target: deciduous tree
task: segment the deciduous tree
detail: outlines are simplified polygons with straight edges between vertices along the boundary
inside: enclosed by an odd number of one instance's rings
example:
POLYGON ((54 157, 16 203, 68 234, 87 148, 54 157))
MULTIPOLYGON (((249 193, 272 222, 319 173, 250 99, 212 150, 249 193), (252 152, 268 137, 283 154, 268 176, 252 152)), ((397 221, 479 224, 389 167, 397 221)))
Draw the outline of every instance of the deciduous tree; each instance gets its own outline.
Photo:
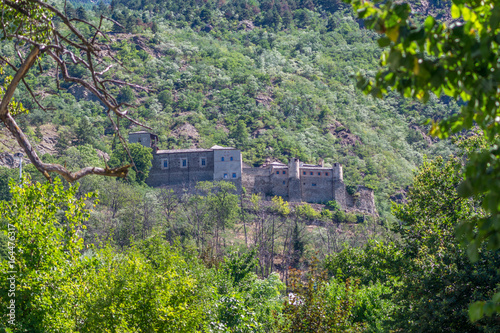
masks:
MULTIPOLYGON (((373 80, 358 75, 358 87, 373 96, 382 98, 391 88, 406 97, 411 97, 426 102, 432 92, 438 96, 446 95, 462 102, 461 112, 439 121, 432 121, 431 134, 444 139, 454 133, 477 126, 482 129, 489 143, 489 148, 471 152, 465 174, 460 186, 460 196, 483 195, 482 205, 487 214, 478 218, 464 220, 458 233, 465 236, 469 246, 470 259, 476 260, 481 243, 487 242, 490 249, 500 249, 500 155, 500 96, 498 88, 500 84, 500 40, 498 36, 500 32, 500 4, 496 1, 453 0, 451 6, 452 23, 439 22, 430 15, 422 24, 417 24, 411 14, 411 6, 407 3, 389 1, 383 4, 361 0, 345 0, 353 5, 359 17, 364 19, 366 26, 382 34, 377 43, 386 50, 381 55, 381 68, 373 80)), ((491 303, 479 304, 471 309, 473 317, 478 318, 485 312, 489 314, 500 311, 500 293, 497 293, 491 303)))
POLYGON ((19 59, 10 58, 0 55, 0 73, 3 77, 4 84, 0 89, 0 119, 24 150, 31 162, 47 179, 51 179, 50 173, 55 172, 71 182, 90 174, 120 177, 126 176, 129 165, 113 168, 87 167, 75 172, 71 172, 63 166, 55 163, 45 163, 40 159, 31 142, 16 122, 15 116, 26 111, 21 103, 14 99, 14 94, 19 84, 23 83, 38 107, 44 110, 43 101, 39 100, 25 79, 26 75, 36 67, 43 69, 43 64, 51 60, 56 68, 54 76, 58 88, 61 80, 70 84, 78 84, 96 96, 104 106, 104 110, 113 124, 115 131, 119 131, 117 119, 127 119, 136 123, 123 108, 124 104, 120 103, 109 92, 109 87, 113 85, 131 86, 136 89, 148 89, 115 79, 105 75, 115 64, 105 61, 105 57, 113 58, 106 35, 101 30, 103 20, 107 19, 102 15, 98 26, 86 21, 82 15, 70 18, 65 12, 66 8, 62 9, 43 0, 23 0, 19 1, 3 0, 0 5, 1 14, 0 21, 0 39, 6 40, 14 45, 19 59), (73 65, 85 70, 83 77, 71 75, 73 65), (91 31, 90 36, 81 31, 91 31))

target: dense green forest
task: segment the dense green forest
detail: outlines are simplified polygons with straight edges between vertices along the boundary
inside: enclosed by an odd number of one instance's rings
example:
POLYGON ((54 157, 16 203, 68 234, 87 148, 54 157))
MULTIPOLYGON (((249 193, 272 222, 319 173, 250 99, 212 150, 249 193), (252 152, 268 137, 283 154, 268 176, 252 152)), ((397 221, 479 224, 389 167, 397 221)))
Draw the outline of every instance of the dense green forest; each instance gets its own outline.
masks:
MULTIPOLYGON (((160 139, 160 149, 198 147, 208 148, 215 144, 240 148, 247 164, 260 166, 268 159, 286 161, 293 156, 307 162, 317 162, 320 157, 328 164, 343 163, 346 182, 351 185, 365 185, 375 190, 378 211, 384 219, 391 219, 389 197, 410 183, 413 169, 422 162, 424 156, 448 156, 452 151, 449 144, 428 137, 426 128, 420 124, 428 118, 439 118, 457 112, 457 105, 453 101, 433 99, 425 105, 394 95, 384 100, 374 100, 358 91, 353 76, 356 72, 372 73, 376 70, 380 54, 375 33, 362 29, 347 7, 340 4, 327 10, 315 10, 313 4, 293 3, 283 4, 287 9, 283 14, 269 4, 254 5, 232 2, 220 7, 215 3, 165 2, 156 3, 115 1, 109 6, 99 3, 92 12, 70 7, 67 15, 85 17, 96 21, 100 13, 109 16, 124 27, 109 22, 105 28, 117 61, 124 63, 109 71, 113 78, 144 86, 147 90, 125 87, 115 92, 119 101, 138 106, 131 111, 138 120, 152 127, 160 139), (265 19, 273 12, 278 24, 265 19)), ((49 117, 32 102, 21 86, 17 95, 31 112, 19 120, 35 140, 41 140, 43 125, 49 123, 57 128, 57 157, 69 166, 74 160, 70 152, 86 144, 109 154, 116 143, 113 139, 113 126, 92 96, 75 85, 61 84, 68 90, 44 95, 44 103, 54 109, 49 117)), ((58 91, 48 66, 44 74, 30 73, 25 80, 35 87, 58 91)), ((72 75, 84 77, 89 74, 77 66, 70 69, 72 75)), ((1 48, 6 56, 15 55, 12 43, 1 48)), ((137 130, 127 120, 122 125, 125 137, 128 130, 137 130)), ((91 161, 81 161, 82 166, 91 161)))
MULTIPOLYGON (((454 235, 459 221, 486 217, 481 194, 464 198, 457 193, 467 158, 489 145, 481 132, 462 132, 449 141, 429 136, 428 119, 435 121, 458 114, 462 101, 431 95, 426 104, 389 92, 385 99, 375 99, 357 90, 356 73, 375 78, 382 52, 376 33, 367 29, 348 4, 333 0, 236 1, 118 0, 99 2, 77 0, 66 3, 55 2, 88 39, 93 35, 92 27, 81 21, 101 25, 114 56, 105 59, 106 77, 131 84, 108 88, 132 117, 158 133, 160 149, 209 147, 215 144, 241 149, 245 163, 258 167, 267 161, 286 161, 295 156, 307 162, 343 163, 346 184, 366 186, 375 190, 377 217, 342 211, 334 200, 325 205, 291 204, 276 196, 270 202, 257 195, 237 194, 232 183, 198 183, 196 193, 150 188, 144 184, 152 156, 149 149, 131 143, 129 151, 136 165, 124 179, 88 175, 73 185, 56 176, 51 184, 31 165, 25 166, 22 186, 18 186, 18 170, 0 166, 1 271, 17 271, 13 288, 7 274, 0 282, 1 324, 9 332, 498 332, 499 328, 497 315, 471 322, 467 308, 472 302, 491 299, 500 281, 498 252, 479 245, 477 262, 470 262, 464 243, 454 235), (15 321, 11 316, 12 291, 15 295, 15 321)), ((96 98, 76 84, 56 80, 55 64, 42 61, 24 77, 47 110, 41 109, 24 86, 18 86, 14 96, 28 111, 16 114, 16 121, 36 146, 45 162, 59 162, 73 171, 89 165, 116 167, 130 162, 111 121, 96 98)), ((415 22, 423 21, 426 15, 449 21, 449 1, 410 2, 415 22)), ((6 38, 0 42, 1 55, 16 64, 18 47, 6 38)), ((15 143, 5 127, 0 127, 2 151, 16 152, 15 143)), ((119 121, 121 137, 140 128, 126 118, 119 121)), ((69 67, 71 76, 90 79, 90 73, 81 65, 69 67)), ((6 66, 1 77, 5 85, 14 72, 6 66)))

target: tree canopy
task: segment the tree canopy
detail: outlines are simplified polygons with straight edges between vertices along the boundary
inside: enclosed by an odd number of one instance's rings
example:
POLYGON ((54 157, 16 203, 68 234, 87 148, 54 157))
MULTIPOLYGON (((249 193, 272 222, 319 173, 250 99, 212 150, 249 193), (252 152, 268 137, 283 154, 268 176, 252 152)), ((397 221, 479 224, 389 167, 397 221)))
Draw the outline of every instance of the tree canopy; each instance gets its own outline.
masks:
MULTIPOLYGON (((110 51, 107 38, 100 30, 104 16, 101 16, 99 27, 87 22, 81 14, 73 18, 67 16, 65 11, 42 0, 30 0, 14 1, 4 0, 0 5, 2 11, 1 20, 0 40, 12 42, 21 61, 19 66, 11 59, 0 55, 0 73, 13 72, 13 76, 8 74, 0 91, 0 119, 25 152, 32 163, 47 179, 51 179, 49 172, 56 172, 68 181, 74 181, 86 175, 93 174, 118 177, 124 177, 130 165, 114 168, 86 167, 76 172, 71 172, 62 165, 54 163, 46 163, 40 159, 32 144, 14 118, 18 114, 28 112, 22 104, 14 99, 14 93, 21 82, 25 85, 33 100, 42 110, 47 110, 33 92, 25 77, 37 63, 42 71, 43 65, 50 59, 56 67, 54 78, 57 82, 57 86, 60 90, 59 81, 78 84, 96 96, 105 107, 107 115, 113 123, 116 131, 120 131, 112 115, 118 119, 127 119, 135 123, 122 108, 127 103, 118 101, 108 91, 112 85, 130 86, 126 82, 105 77, 105 73, 115 66, 104 58, 114 58, 110 51)), ((133 84, 134 88, 143 88, 133 84)))
MULTIPOLYGON (((439 121, 432 121, 431 134, 445 139, 454 133, 477 126, 482 130, 489 144, 488 148, 471 151, 469 162, 465 169, 465 179, 460 183, 459 192, 464 198, 474 195, 483 195, 482 206, 488 214, 464 220, 458 230, 459 234, 465 236, 469 244, 468 251, 472 260, 477 260, 480 244, 486 241, 490 249, 500 249, 500 175, 500 96, 499 92, 500 78, 500 5, 495 1, 452 0, 451 15, 454 20, 450 23, 440 22, 429 15, 421 25, 412 17, 409 3, 395 3, 391 1, 381 4, 357 0, 348 0, 368 27, 383 35, 378 40, 379 46, 385 48, 381 56, 381 68, 372 79, 358 75, 358 86, 366 92, 380 99, 392 89, 407 97, 414 97, 426 103, 432 92, 439 97, 445 95, 457 100, 462 104, 460 112, 439 121)), ((494 302, 471 308, 474 318, 481 317, 484 310, 489 314, 500 309, 500 293, 495 296, 494 302)))

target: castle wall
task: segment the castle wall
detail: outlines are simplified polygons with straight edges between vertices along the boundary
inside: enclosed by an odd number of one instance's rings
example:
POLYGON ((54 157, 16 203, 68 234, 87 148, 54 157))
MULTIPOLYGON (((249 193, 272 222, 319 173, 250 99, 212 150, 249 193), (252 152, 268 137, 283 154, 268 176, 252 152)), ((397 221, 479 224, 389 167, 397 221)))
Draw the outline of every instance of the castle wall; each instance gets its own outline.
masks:
POLYGON ((329 201, 333 199, 333 179, 326 179, 326 177, 313 176, 305 177, 303 176, 300 181, 301 185, 302 201, 307 202, 321 203, 329 201))
POLYGON ((300 175, 301 197, 302 201, 318 203, 329 201, 333 199, 333 175, 331 169, 315 168, 300 168, 300 175))
POLYGON ((272 196, 280 196, 284 198, 288 198, 289 193, 288 186, 289 181, 288 170, 283 168, 277 168, 272 170, 270 177, 271 186, 272 190, 272 196))
POLYGON ((301 180, 299 179, 293 178, 289 178, 288 187, 288 200, 292 202, 299 202, 303 201, 302 198, 302 193, 301 180))
POLYGON ((200 181, 213 181, 214 165, 213 152, 208 151, 204 152, 187 152, 179 153, 157 154, 153 156, 152 166, 146 183, 150 186, 183 185, 193 184, 200 181), (205 165, 202 165, 201 158, 205 159, 205 165), (165 159, 167 162, 167 167, 163 167, 165 159), (183 159, 188 163, 183 167, 183 159))
POLYGON ((240 150, 232 149, 214 149, 213 153, 214 163, 213 176, 213 180, 234 180, 238 179, 240 184, 241 184, 242 167, 241 154, 240 150))
POLYGON ((129 143, 141 143, 143 146, 148 147, 152 147, 151 136, 151 134, 146 132, 140 132, 138 133, 130 133, 129 136, 129 143))
POLYGON ((333 182, 332 186, 333 190, 333 199, 345 210, 347 207, 347 201, 346 196, 348 196, 348 194, 346 191, 345 183, 344 182, 337 179, 336 178, 333 182))
POLYGON ((341 164, 339 163, 334 163, 332 170, 334 179, 336 179, 342 181, 343 181, 343 169, 341 164))
POLYGON ((266 196, 272 196, 273 194, 271 183, 270 175, 269 174, 265 176, 263 175, 256 175, 255 178, 254 187, 252 191, 252 193, 258 193, 262 194, 266 196))
POLYGON ((249 167, 251 168, 243 168, 242 171, 242 186, 246 188, 250 193, 259 193, 255 191, 254 190, 255 186, 255 181, 256 177, 262 176, 267 177, 269 176, 269 170, 267 169, 249 167))
MULTIPOLYGON (((331 200, 336 200, 343 210, 355 210, 371 214, 376 214, 373 190, 363 186, 358 186, 356 194, 352 196, 347 193, 343 177, 342 165, 335 162, 332 168, 324 168, 323 164, 319 165, 303 164, 296 158, 292 158, 288 166, 278 163, 272 163, 266 168, 248 168, 242 169, 242 160, 240 150, 215 146, 209 150, 197 149, 156 151, 153 155, 152 166, 146 182, 149 186, 157 187, 162 186, 171 187, 180 190, 185 189, 192 193, 196 191, 195 186, 198 181, 216 181, 223 180, 232 182, 240 194, 242 186, 253 193, 258 193, 268 196, 280 196, 289 201, 296 202, 302 202, 324 203, 331 200)), ((149 147, 156 146, 158 138, 156 135, 143 131, 129 133, 129 143, 140 143, 144 146, 149 147)))
POLYGON ((361 211, 372 214, 376 214, 376 210, 374 198, 374 192, 372 189, 362 186, 358 186, 358 190, 359 196, 356 198, 355 203, 355 208, 361 211))

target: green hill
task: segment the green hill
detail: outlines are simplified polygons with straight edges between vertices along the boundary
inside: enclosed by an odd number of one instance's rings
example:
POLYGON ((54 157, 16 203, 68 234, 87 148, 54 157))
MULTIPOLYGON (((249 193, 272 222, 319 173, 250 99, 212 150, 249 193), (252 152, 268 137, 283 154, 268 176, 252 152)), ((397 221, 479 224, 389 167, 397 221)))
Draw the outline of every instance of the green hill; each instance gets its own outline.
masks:
MULTIPOLYGON (((374 33, 363 29, 341 2, 303 1, 263 2, 251 1, 138 1, 116 0, 108 5, 104 3, 75 2, 67 11, 70 16, 81 16, 95 23, 101 14, 111 17, 117 24, 106 21, 103 30, 107 32, 115 57, 125 66, 114 65, 109 76, 148 88, 144 90, 127 87, 115 92, 120 101, 136 105, 131 111, 134 117, 152 127, 159 136, 161 148, 209 147, 215 144, 237 147, 242 150, 245 163, 257 166, 268 160, 286 161, 295 156, 304 161, 316 162, 322 157, 327 165, 338 161, 343 164, 347 184, 361 184, 375 189, 378 210, 386 217, 389 210, 389 198, 395 191, 409 185, 414 167, 422 162, 424 155, 451 154, 449 144, 430 139, 422 122, 428 118, 440 118, 457 110, 456 103, 434 98, 424 106, 395 94, 383 100, 375 100, 362 94, 356 89, 353 74, 359 71, 369 75, 377 68, 380 53, 374 33), (93 10, 77 9, 82 4, 93 10)), ((99 104, 81 88, 65 84, 66 92, 57 92, 50 67, 43 76, 30 74, 27 79, 39 92, 45 91, 43 102, 54 108, 49 117, 29 100, 23 101, 32 110, 20 123, 26 127, 32 126, 32 132, 48 121, 61 129, 63 139, 58 143, 59 158, 64 162, 70 146, 87 144, 111 154, 113 129, 110 122, 99 110, 99 104)), ((84 77, 89 74, 75 65, 71 74, 84 77)), ((13 55, 14 49, 7 45, 2 48, 7 55, 13 55)), ((121 124, 125 132, 134 128, 126 121, 121 124)))

